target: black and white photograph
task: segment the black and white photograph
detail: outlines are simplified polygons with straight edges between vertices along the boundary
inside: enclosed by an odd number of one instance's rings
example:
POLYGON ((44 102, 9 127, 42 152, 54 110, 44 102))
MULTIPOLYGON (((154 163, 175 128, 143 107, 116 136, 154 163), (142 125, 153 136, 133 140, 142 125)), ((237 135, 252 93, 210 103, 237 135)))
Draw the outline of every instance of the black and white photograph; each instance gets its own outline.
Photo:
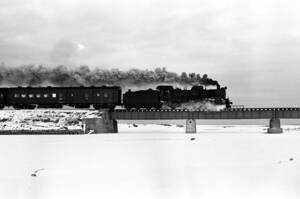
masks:
POLYGON ((294 0, 103 0, 0 0, 0 198, 7 199, 174 199, 300 199, 300 87, 300 55, 300 3, 294 0))

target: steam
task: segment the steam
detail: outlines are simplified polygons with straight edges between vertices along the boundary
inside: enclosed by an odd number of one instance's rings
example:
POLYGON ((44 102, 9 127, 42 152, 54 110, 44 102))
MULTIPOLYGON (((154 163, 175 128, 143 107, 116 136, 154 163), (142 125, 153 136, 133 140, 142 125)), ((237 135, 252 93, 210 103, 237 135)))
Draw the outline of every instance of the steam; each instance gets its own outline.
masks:
MULTIPOLYGON (((173 109, 184 109, 190 111, 221 111, 225 109, 226 109, 226 105, 224 104, 221 105, 213 103, 213 102, 205 100, 201 101, 192 101, 184 102, 174 105, 176 104, 172 104, 173 109)), ((167 104, 163 104, 163 109, 171 109, 171 107, 167 104)))
POLYGON ((157 68, 154 70, 149 70, 131 69, 127 71, 121 71, 117 69, 113 69, 109 70, 97 68, 92 69, 87 66, 82 66, 74 68, 69 68, 65 66, 59 66, 52 68, 46 67, 41 65, 37 66, 33 65, 28 65, 17 67, 6 67, 3 63, 0 67, 0 82, 1 86, 75 86, 90 86, 115 85, 123 87, 123 88, 133 86, 138 87, 162 84, 171 84, 177 86, 182 86, 203 85, 207 86, 212 85, 219 85, 218 82, 210 78, 205 74, 201 76, 200 74, 192 73, 188 74, 184 72, 179 75, 176 73, 167 71, 166 68, 157 68))
POLYGON ((190 102, 181 103, 179 107, 181 109, 185 109, 191 111, 221 111, 225 109, 226 107, 226 105, 218 105, 213 103, 209 101, 188 101, 190 102))

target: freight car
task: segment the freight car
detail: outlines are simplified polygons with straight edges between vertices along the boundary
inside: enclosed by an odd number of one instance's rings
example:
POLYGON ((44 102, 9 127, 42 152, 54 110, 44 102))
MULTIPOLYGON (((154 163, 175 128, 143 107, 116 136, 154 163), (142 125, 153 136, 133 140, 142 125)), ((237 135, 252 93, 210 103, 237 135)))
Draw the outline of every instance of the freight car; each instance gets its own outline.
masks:
POLYGON ((0 108, 3 108, 5 106, 11 106, 17 109, 21 109, 25 108, 30 109, 37 107, 48 108, 60 108, 64 105, 68 105, 77 108, 86 108, 91 106, 92 104, 95 109, 104 108, 113 108, 117 105, 121 104, 121 88, 116 86, 107 87, 104 86, 100 87, 28 87, 6 88, 0 88, 0 108))

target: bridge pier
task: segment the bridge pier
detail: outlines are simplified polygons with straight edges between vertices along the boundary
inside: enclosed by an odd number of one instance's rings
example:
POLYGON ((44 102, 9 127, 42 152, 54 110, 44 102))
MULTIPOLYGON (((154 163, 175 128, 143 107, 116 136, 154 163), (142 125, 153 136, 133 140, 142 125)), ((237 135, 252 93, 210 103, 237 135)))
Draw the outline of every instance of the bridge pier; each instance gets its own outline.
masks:
POLYGON ((270 121, 270 125, 267 131, 267 133, 271 134, 274 133, 282 133, 283 131, 280 125, 280 119, 278 118, 271 118, 270 121))
POLYGON ((117 121, 112 119, 111 118, 111 114, 109 110, 110 109, 101 109, 100 112, 102 112, 102 117, 86 118, 83 120, 84 128, 84 133, 86 134, 91 133, 95 134, 100 133, 118 133, 117 121))
POLYGON ((196 133, 196 120, 194 119, 190 119, 186 120, 186 133, 196 133))

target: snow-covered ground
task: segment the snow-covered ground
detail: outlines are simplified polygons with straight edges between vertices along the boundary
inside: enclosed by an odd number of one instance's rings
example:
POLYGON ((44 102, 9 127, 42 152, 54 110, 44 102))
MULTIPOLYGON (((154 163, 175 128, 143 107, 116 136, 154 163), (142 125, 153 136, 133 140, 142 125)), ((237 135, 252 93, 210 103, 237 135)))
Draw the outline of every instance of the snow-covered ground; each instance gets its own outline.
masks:
POLYGON ((300 130, 298 125, 291 125, 283 126, 285 131, 283 134, 266 134, 266 125, 198 125, 198 134, 185 134, 183 125, 159 124, 119 124, 119 134, 75 135, 28 135, 0 136, 0 198, 11 199, 46 199, 119 198, 151 198, 168 199, 191 198, 247 198, 277 198, 300 198, 300 130))
POLYGON ((46 130, 51 129, 55 130, 64 129, 82 129, 82 119, 90 117, 101 117, 101 112, 94 110, 79 110, 81 109, 73 110, 51 109, 37 109, 33 110, 4 110, 0 111, 0 130, 46 130))

